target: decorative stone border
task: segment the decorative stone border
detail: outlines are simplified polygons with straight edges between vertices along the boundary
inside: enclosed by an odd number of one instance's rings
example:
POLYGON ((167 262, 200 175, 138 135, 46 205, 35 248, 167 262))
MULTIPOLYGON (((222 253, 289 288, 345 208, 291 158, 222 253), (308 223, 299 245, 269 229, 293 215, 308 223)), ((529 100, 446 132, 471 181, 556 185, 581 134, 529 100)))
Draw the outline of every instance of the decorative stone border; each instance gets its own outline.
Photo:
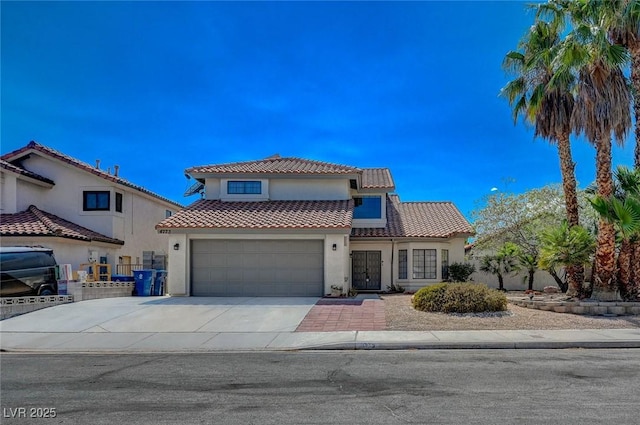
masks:
POLYGON ((71 303, 74 301, 73 295, 52 295, 48 296, 32 296, 22 297, 0 298, 0 320, 2 320, 22 314, 53 306, 62 304, 71 303))
POLYGON ((67 293, 73 295, 75 300, 78 301, 93 299, 121 297, 130 297, 135 287, 135 282, 107 281, 96 281, 94 282, 69 282, 67 285, 67 293))
POLYGON ((22 314, 57 305, 85 300, 121 297, 131 297, 136 282, 107 281, 85 282, 71 281, 67 283, 67 295, 36 296, 0 298, 0 320, 6 319, 12 317, 22 314))
POLYGON ((607 302, 585 301, 565 301, 537 300, 534 298, 533 300, 527 299, 509 299, 508 302, 522 307, 562 313, 579 314, 577 315, 609 316, 640 315, 640 302, 607 302))

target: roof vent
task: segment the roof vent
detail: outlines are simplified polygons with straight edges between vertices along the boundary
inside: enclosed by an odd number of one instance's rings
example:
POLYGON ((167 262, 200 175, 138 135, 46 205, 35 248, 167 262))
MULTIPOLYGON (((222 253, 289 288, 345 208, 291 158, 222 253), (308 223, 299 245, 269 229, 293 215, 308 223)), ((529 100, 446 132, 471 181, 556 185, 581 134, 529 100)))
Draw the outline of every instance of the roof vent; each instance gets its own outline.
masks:
POLYGON ((118 165, 114 165, 114 176, 117 177, 119 176, 119 170, 120 166, 118 165))
POLYGON ((96 163, 95 167, 96 169, 100 169, 100 159, 96 159, 96 163))

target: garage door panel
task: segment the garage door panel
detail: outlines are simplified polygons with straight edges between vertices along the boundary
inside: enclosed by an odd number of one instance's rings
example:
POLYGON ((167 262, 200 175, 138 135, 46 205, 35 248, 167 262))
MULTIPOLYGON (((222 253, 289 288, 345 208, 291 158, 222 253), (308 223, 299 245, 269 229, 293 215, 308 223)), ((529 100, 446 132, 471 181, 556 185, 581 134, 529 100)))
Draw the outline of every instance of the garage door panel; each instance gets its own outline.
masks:
POLYGON ((191 250, 191 266, 192 294, 204 296, 321 296, 323 292, 324 266, 323 241, 319 240, 193 240, 191 250))

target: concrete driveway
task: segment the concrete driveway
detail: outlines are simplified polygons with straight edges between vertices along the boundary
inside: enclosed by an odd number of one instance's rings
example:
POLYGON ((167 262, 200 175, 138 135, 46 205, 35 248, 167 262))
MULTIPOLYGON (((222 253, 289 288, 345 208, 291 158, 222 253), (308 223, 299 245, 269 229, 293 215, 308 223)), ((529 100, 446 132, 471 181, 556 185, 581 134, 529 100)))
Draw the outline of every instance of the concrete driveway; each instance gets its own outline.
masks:
POLYGON ((1 332, 92 333, 110 332, 115 333, 173 333, 177 332, 204 333, 225 333, 293 332, 319 298, 264 298, 246 297, 228 298, 174 297, 127 297, 90 300, 52 307, 1 321, 0 326, 1 332))

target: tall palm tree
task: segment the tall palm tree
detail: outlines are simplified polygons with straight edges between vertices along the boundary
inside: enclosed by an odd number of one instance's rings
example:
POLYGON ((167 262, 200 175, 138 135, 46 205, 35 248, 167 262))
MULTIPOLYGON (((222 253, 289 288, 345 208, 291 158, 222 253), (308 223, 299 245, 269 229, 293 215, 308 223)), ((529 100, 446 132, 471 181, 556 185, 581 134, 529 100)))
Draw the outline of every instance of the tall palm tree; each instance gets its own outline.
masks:
MULTIPOLYGON (((612 134, 618 143, 623 143, 631 125, 630 107, 631 103, 631 94, 622 70, 628 59, 627 51, 624 47, 610 43, 606 30, 588 17, 571 16, 573 29, 565 39, 557 57, 560 67, 574 70, 577 74, 576 101, 572 117, 572 126, 579 133, 583 133, 596 149, 596 178, 597 194, 601 197, 607 199, 613 195, 614 189, 611 166, 612 134)), ((596 265, 593 298, 604 301, 618 299, 615 275, 616 246, 615 241, 616 232, 613 224, 602 217, 599 221, 595 261, 596 265)))
POLYGON ((615 173, 616 179, 616 189, 614 195, 609 200, 597 196, 590 202, 602 217, 614 224, 619 233, 621 240, 617 263, 617 279, 621 294, 625 299, 636 300, 638 293, 637 277, 632 266, 638 259, 634 257, 633 243, 640 239, 640 169, 630 170, 624 167, 618 167, 615 173))
MULTIPOLYGON (((611 41, 627 48, 630 56, 631 66, 630 78, 632 86, 633 104, 635 120, 635 138, 634 165, 636 169, 640 169, 640 0, 609 0, 605 1, 591 1, 583 2, 581 6, 584 13, 594 16, 599 16, 599 20, 608 31, 611 41)), ((640 239, 632 242, 628 248, 634 258, 631 263, 632 281, 635 285, 640 286, 640 239)))
POLYGON ((612 43, 625 47, 629 53, 631 64, 631 81, 633 89, 635 124, 635 136, 636 142, 634 156, 635 168, 640 168, 640 0, 607 0, 605 1, 586 1, 578 2, 575 6, 575 14, 582 18, 587 16, 589 20, 598 22, 606 30, 612 43))
MULTIPOLYGON (((571 118, 574 106, 574 100, 571 90, 575 80, 572 73, 566 71, 561 76, 554 64, 554 59, 559 47, 560 39, 560 25, 538 20, 520 43, 519 50, 508 52, 503 63, 505 69, 515 74, 515 78, 502 89, 501 94, 508 99, 510 105, 513 109, 514 123, 521 116, 535 127, 535 135, 557 144, 565 202, 567 220, 570 226, 579 225, 579 213, 575 174, 575 164, 572 158, 570 139, 571 129, 571 118)), ((570 295, 581 296, 584 278, 584 269, 582 265, 571 265, 566 269, 570 295)))

